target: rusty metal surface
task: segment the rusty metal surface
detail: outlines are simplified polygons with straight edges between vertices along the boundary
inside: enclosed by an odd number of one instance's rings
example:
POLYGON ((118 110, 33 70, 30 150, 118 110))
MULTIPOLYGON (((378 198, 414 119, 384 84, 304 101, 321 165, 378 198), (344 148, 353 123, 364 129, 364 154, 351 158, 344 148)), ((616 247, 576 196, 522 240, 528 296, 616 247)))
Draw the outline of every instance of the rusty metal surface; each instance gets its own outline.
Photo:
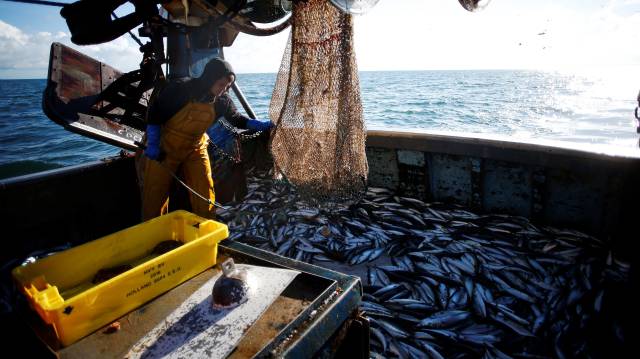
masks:
POLYGON ((62 55, 62 46, 56 43, 51 45, 50 54, 50 63, 48 71, 48 79, 53 82, 57 84, 61 83, 62 72, 61 69, 61 64, 60 60, 62 55))
POLYGON ((101 90, 105 89, 118 78, 123 74, 120 71, 116 70, 110 66, 103 63, 101 63, 101 90))
POLYGON ((366 150, 367 159, 369 163, 374 163, 374 166, 369 165, 369 178, 368 176, 369 185, 393 188, 397 188, 400 182, 399 180, 398 165, 397 159, 395 151, 389 149, 377 147, 367 147, 366 150))
POLYGON ((268 345, 271 340, 277 337, 280 332, 285 329, 287 325, 295 320, 305 309, 309 307, 314 300, 317 293, 317 288, 304 281, 293 282, 291 287, 286 289, 282 294, 263 315, 260 320, 253 325, 239 344, 236 350, 231 354, 229 358, 237 359, 251 357, 255 355, 268 345))
POLYGON ((329 269, 312 265, 276 255, 238 242, 227 242, 222 248, 223 252, 230 251, 236 253, 235 258, 244 258, 256 261, 262 265, 277 264, 302 272, 292 284, 294 290, 296 283, 305 285, 297 291, 307 298, 313 298, 312 302, 292 321, 279 332, 277 339, 273 340, 256 355, 260 357, 276 357, 295 358, 312 357, 334 334, 352 314, 356 311, 361 300, 362 288, 359 278, 339 273, 329 269))
MULTIPOLYGON (((103 91, 118 78, 123 74, 102 62, 101 64, 101 91, 103 91)), ((107 101, 100 101, 93 106, 97 109, 101 109, 110 103, 107 101)), ((121 115, 125 112, 123 108, 116 107, 109 112, 115 114, 121 115)))
MULTIPOLYGON (((43 96, 43 110, 48 117, 68 130, 92 138, 130 150, 136 150, 138 146, 134 143, 141 140, 143 132, 125 124, 106 118, 95 116, 95 111, 108 104, 103 101, 98 102, 98 95, 111 83, 122 75, 119 71, 60 43, 52 43, 49 67, 49 80, 43 96)), ((125 113, 122 108, 115 107, 108 114, 116 115, 125 113)), ((145 97, 141 102, 147 101, 145 97)))
POLYGON ((470 158, 456 155, 440 154, 428 155, 429 162, 428 172, 430 176, 431 184, 430 191, 434 200, 438 201, 458 203, 467 206, 471 204, 472 193, 471 172, 471 163, 470 158))
POLYGON ((532 181, 531 168, 522 166, 518 164, 500 161, 486 161, 483 170, 483 181, 485 188, 482 193, 484 203, 483 207, 485 211, 501 213, 511 213, 526 217, 530 217, 532 209, 532 181))
POLYGON ((322 303, 315 312, 311 312, 307 320, 300 328, 300 332, 291 339, 291 343, 287 343, 281 351, 275 351, 280 355, 287 358, 310 358, 314 356, 341 327, 356 311, 361 300, 362 290, 360 281, 352 279, 338 288, 333 294, 322 303))
MULTIPOLYGON (((101 136, 105 137, 109 137, 113 139, 113 141, 127 141, 133 145, 133 143, 142 141, 143 132, 140 131, 125 125, 120 124, 102 117, 84 114, 79 114, 78 121, 70 125, 76 128, 83 129, 88 131, 97 130, 103 132, 101 136)), ((117 111, 122 109, 116 109, 112 111, 117 111)))
POLYGON ((431 183, 426 170, 426 160, 424 152, 405 150, 397 150, 398 164, 398 173, 400 178, 403 178, 403 181, 399 183, 399 190, 403 195, 418 198, 426 198, 427 194, 427 189, 431 183))
POLYGON ((85 55, 75 50, 60 44, 53 44, 60 49, 60 57, 59 61, 60 81, 57 86, 57 92, 62 101, 68 103, 72 100, 78 100, 88 96, 93 96, 100 92, 102 88, 101 63, 96 61, 85 55))

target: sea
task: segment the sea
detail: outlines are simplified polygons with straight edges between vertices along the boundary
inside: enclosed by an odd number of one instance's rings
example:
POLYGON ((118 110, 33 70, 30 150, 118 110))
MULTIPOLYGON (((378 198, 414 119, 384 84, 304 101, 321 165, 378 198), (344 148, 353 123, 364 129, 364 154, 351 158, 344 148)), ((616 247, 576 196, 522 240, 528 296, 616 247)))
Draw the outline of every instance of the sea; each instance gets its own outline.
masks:
MULTIPOLYGON (((634 115, 640 83, 637 73, 630 73, 628 69, 611 68, 585 71, 573 70, 556 71, 492 70, 436 71, 400 71, 360 72, 360 83, 365 121, 368 129, 379 129, 463 134, 472 136, 502 138, 514 141, 566 144, 578 148, 610 149, 634 154, 638 151, 638 122, 634 115)), ((42 94, 46 84, 45 78, 24 80, 0 80, 0 179, 98 160, 118 154, 122 149, 68 131, 46 117, 42 110, 42 94)), ((259 118, 266 119, 275 81, 276 74, 239 74, 237 82, 259 118)))

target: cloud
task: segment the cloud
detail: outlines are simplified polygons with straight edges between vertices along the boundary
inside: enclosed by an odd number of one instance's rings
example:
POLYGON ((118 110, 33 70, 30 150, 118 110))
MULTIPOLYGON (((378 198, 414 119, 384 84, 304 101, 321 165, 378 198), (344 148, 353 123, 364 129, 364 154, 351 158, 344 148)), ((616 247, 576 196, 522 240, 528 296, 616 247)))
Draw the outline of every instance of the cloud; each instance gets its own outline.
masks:
POLYGON ((401 7, 394 1, 382 1, 369 13, 356 19, 356 51, 360 68, 364 70, 523 68, 547 68, 573 66, 614 66, 640 63, 640 53, 634 45, 640 43, 640 0, 616 0, 593 2, 566 2, 544 1, 535 2, 513 1, 491 2, 487 8, 477 13, 466 12, 454 1, 441 2, 418 0, 406 0, 401 7))
POLYGON ((45 40, 50 40, 54 37, 52 34, 43 32, 31 35, 27 34, 15 27, 0 20, 0 68, 5 69, 46 68, 48 55, 43 57, 43 53, 48 53, 45 47, 36 42, 45 40))
POLYGON ((115 40, 104 44, 85 46, 71 46, 86 55, 92 57, 109 65, 123 72, 130 71, 138 68, 143 55, 139 50, 139 46, 130 39, 128 35, 123 35, 115 40))
MULTIPOLYGON (((640 41, 640 0, 603 0, 592 2, 559 2, 551 0, 529 1, 492 1, 486 9, 477 13, 466 12, 456 1, 403 0, 401 5, 395 0, 383 0, 367 14, 355 17, 355 37, 356 55, 360 70, 418 70, 441 69, 526 68, 541 68, 596 65, 613 66, 640 63, 640 54, 636 46, 640 41)), ((126 34, 112 42, 90 46, 71 45, 68 33, 61 32, 28 33, 0 19, 0 78, 12 74, 29 72, 30 77, 45 78, 48 64, 50 43, 54 41, 61 42, 124 72, 136 69, 141 59, 137 44, 126 34)), ((239 34, 232 48, 225 48, 225 54, 238 72, 278 72, 289 31, 274 36, 261 37, 239 34)))
POLYGON ((69 35, 61 31, 53 33, 47 32, 27 33, 12 25, 0 20, 0 77, 24 77, 46 78, 51 43, 60 42, 100 61, 104 62, 121 71, 126 72, 137 68, 141 58, 141 54, 138 49, 138 45, 125 35, 109 43, 87 46, 78 46, 71 43, 69 35))
POLYGON ((231 62, 236 72, 241 73, 271 73, 278 72, 282 59, 283 54, 290 34, 290 28, 278 34, 267 37, 258 37, 240 33, 234 42, 233 47, 225 48, 225 58, 231 62))

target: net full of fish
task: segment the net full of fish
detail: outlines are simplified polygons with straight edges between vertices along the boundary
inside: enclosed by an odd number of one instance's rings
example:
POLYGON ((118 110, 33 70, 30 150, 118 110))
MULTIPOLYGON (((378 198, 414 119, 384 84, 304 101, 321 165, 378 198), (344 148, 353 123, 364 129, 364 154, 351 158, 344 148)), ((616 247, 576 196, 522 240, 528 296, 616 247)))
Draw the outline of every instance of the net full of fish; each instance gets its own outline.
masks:
POLYGON ((353 37, 353 16, 340 11, 327 0, 306 0, 293 2, 292 28, 275 84, 269 110, 270 117, 275 126, 271 134, 271 153, 278 172, 296 186, 300 194, 307 194, 308 199, 330 201, 360 197, 366 186, 368 168, 365 146, 366 135, 353 37))
POLYGON ((622 323, 625 311, 617 304, 628 281, 630 266, 613 255, 608 243, 576 231, 535 225, 523 217, 490 214, 479 215, 459 207, 399 196, 384 188, 369 188, 364 198, 355 204, 309 208, 291 186, 270 179, 271 175, 262 174, 251 179, 246 199, 219 213, 220 220, 228 222, 231 240, 236 240, 295 259, 326 266, 338 263, 367 274, 361 276, 366 289, 361 307, 370 320, 372 356, 431 358, 547 358, 600 357, 626 346, 622 323))

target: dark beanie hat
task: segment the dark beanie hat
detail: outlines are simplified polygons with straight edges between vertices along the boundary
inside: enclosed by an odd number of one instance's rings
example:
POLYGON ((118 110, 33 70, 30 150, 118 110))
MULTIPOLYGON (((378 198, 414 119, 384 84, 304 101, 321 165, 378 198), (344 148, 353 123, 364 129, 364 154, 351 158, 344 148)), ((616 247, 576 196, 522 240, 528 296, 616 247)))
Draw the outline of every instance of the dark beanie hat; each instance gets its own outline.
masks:
POLYGON ((197 92, 201 93, 205 93, 210 88, 213 83, 219 79, 233 74, 235 79, 235 74, 231 65, 226 61, 222 59, 218 58, 214 58, 208 62, 203 71, 200 77, 193 80, 196 82, 197 92))
POLYGON ((212 83, 218 79, 225 76, 230 75, 235 75, 234 71, 230 63, 225 60, 218 58, 214 58, 208 62, 204 69, 202 74, 200 78, 210 81, 212 83))

